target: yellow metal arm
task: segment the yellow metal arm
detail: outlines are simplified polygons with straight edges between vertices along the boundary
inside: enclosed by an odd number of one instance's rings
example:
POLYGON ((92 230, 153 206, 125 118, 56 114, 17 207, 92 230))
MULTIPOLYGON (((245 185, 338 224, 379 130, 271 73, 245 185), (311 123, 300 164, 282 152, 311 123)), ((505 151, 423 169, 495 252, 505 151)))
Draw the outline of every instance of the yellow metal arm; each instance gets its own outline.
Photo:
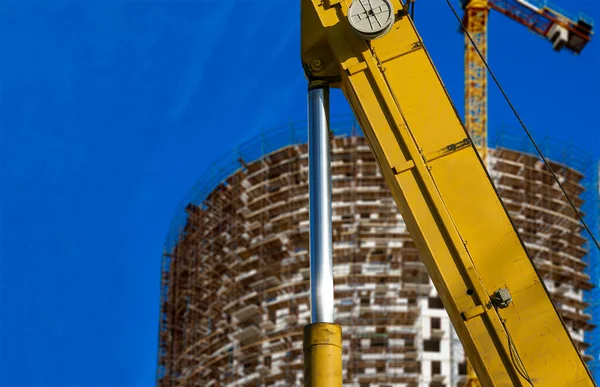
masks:
MULTIPOLYGON (((416 242, 423 260, 482 385, 491 386, 593 386, 592 378, 570 337, 510 220, 475 149, 462 125, 421 39, 399 0, 393 0, 393 25, 382 37, 372 40, 359 36, 348 21, 349 0, 302 0, 302 61, 310 83, 325 82, 334 87, 340 87, 350 103, 411 234, 416 242)), ((372 3, 381 3, 385 0, 371 0, 372 3)))

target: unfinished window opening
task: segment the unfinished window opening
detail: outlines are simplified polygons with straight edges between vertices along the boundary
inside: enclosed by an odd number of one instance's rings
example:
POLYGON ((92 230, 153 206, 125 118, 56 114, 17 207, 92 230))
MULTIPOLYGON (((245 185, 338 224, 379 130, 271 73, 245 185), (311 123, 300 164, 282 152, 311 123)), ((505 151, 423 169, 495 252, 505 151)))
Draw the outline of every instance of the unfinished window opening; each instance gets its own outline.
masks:
POLYGON ((440 340, 436 339, 427 339, 429 340, 424 340, 424 351, 429 352, 440 352, 440 340))
POLYGON ((387 345, 387 338, 382 336, 378 337, 373 337, 371 340, 371 346, 374 347, 386 347, 387 345))
POLYGON ((439 361, 432 361, 431 364, 431 376, 441 375, 441 362, 439 361))
POLYGON ((431 309, 444 309, 443 303, 439 297, 429 297, 428 300, 428 307, 431 309))
POLYGON ((467 369, 466 362, 462 362, 458 364, 458 371, 459 375, 466 375, 467 373, 467 369))

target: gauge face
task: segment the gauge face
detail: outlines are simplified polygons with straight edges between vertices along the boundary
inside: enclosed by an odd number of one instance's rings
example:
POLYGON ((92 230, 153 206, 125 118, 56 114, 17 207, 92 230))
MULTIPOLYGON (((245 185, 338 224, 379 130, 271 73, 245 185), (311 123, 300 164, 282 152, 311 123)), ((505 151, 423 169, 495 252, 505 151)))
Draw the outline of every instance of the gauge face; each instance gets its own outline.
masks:
POLYGON ((349 8, 348 17, 350 23, 357 33, 367 39, 373 39, 382 36, 390 30, 394 20, 394 11, 390 0, 354 0, 349 8))

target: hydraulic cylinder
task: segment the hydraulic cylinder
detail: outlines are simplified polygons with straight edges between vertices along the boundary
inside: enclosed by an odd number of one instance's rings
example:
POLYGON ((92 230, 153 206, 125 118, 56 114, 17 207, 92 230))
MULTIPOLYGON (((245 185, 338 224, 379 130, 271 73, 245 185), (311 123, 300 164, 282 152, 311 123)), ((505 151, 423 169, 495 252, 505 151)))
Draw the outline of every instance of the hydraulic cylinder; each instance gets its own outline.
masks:
POLYGON ((308 99, 308 130, 309 166, 310 273, 311 324, 304 327, 304 387, 342 387, 342 350, 341 327, 334 323, 334 305, 332 243, 331 169, 329 127, 329 88, 327 84, 313 81, 309 86, 308 99))

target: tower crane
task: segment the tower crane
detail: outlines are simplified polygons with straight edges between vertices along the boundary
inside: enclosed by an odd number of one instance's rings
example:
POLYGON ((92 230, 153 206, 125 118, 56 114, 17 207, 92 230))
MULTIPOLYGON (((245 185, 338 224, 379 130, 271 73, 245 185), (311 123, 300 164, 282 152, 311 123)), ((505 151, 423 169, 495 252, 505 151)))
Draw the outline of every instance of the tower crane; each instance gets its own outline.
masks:
POLYGON ((512 19, 521 24, 537 35, 542 37, 552 43, 554 50, 559 51, 564 49, 578 55, 592 38, 592 22, 583 17, 579 17, 577 21, 537 0, 461 0, 461 4, 464 10, 463 24, 467 33, 465 35, 465 125, 477 149, 483 160, 487 161, 487 71, 483 60, 487 61, 487 27, 489 10, 494 10, 512 19), (472 45, 471 37, 477 49, 472 45))

